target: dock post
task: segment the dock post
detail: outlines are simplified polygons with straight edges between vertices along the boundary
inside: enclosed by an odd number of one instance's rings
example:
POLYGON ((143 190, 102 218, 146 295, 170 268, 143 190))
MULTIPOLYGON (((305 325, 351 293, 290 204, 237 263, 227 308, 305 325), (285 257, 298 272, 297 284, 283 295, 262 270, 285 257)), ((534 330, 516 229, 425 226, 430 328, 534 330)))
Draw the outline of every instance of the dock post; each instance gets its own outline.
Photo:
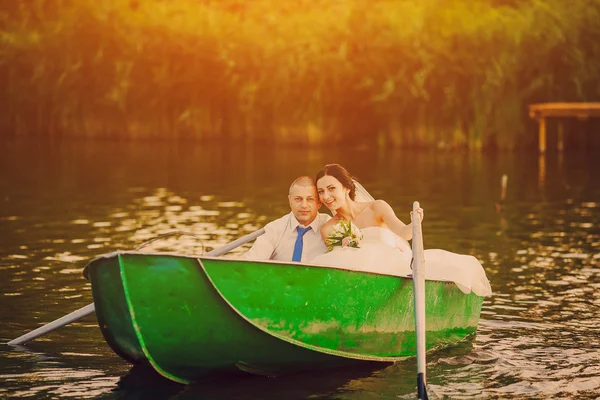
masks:
POLYGON ((538 122, 539 124, 539 150, 540 154, 545 154, 546 150, 546 122, 545 118, 541 117, 540 117, 538 122))
POLYGON ((564 148, 564 129, 563 122, 559 120, 558 124, 558 128, 557 145, 557 150, 562 153, 564 148))
POLYGON ((538 161, 538 186, 541 190, 543 188, 545 184, 546 174, 546 157, 545 153, 541 153, 539 156, 538 161))

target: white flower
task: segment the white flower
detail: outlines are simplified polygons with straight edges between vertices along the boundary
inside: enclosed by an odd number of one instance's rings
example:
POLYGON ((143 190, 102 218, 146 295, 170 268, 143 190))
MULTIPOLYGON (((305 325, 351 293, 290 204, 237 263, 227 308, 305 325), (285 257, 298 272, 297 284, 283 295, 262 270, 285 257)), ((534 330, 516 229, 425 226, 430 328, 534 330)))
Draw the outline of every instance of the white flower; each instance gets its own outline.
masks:
POLYGON ((358 227, 350 221, 340 219, 340 221, 336 224, 328 235, 325 241, 328 251, 332 251, 335 246, 359 248, 359 244, 363 237, 362 233, 358 227))

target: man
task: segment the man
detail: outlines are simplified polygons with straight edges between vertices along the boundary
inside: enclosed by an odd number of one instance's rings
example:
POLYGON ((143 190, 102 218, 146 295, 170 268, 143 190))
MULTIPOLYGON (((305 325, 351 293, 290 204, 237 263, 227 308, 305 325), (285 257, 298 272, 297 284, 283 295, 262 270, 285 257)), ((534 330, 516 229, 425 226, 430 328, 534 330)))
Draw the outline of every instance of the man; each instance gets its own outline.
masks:
POLYGON ((314 181, 309 176, 301 176, 294 181, 290 187, 288 198, 291 209, 291 213, 269 223, 265 227, 265 233, 257 238, 250 250, 244 254, 244 258, 258 260, 270 259, 284 261, 308 262, 317 255, 325 253, 327 249, 320 235, 320 227, 331 218, 328 214, 317 213, 321 205, 314 181))

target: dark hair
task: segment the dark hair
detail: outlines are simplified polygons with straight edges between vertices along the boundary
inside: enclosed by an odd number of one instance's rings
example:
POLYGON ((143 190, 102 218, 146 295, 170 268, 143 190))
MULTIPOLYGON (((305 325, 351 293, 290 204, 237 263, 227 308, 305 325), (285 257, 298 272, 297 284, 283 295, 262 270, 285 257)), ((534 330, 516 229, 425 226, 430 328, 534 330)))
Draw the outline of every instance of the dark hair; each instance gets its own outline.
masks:
POLYGON ((350 199, 354 200, 356 195, 356 188, 353 180, 350 174, 345 168, 338 164, 327 164, 322 170, 318 172, 316 176, 315 181, 316 183, 322 177, 327 175, 331 176, 335 178, 346 188, 350 189, 349 195, 350 199))

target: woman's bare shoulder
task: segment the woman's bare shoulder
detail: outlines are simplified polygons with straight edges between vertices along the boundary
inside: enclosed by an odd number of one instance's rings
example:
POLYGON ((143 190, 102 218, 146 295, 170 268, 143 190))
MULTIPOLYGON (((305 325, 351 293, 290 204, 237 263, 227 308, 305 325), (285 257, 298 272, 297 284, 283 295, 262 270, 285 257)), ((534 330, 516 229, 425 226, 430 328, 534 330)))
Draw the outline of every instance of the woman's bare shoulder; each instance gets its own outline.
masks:
POLYGON ((370 207, 374 210, 385 210, 391 208, 389 204, 384 200, 380 199, 372 201, 370 207))
POLYGON ((373 209, 379 200, 372 200, 374 201, 356 202, 361 208, 359 210, 373 209))

